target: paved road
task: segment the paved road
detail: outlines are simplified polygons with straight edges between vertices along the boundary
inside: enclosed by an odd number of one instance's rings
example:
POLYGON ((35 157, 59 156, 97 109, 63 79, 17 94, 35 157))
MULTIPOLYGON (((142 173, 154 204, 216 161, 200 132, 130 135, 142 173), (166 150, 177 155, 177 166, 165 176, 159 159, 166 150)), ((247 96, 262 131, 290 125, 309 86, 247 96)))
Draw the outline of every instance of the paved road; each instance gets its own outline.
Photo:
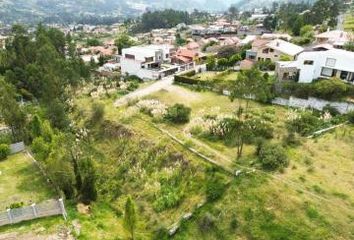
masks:
POLYGON ((127 104, 128 101, 134 99, 138 99, 151 94, 155 92, 157 92, 173 84, 174 75, 170 76, 168 76, 162 79, 157 81, 157 82, 150 85, 145 88, 139 89, 126 95, 121 98, 117 99, 114 104, 114 106, 118 107, 127 104))

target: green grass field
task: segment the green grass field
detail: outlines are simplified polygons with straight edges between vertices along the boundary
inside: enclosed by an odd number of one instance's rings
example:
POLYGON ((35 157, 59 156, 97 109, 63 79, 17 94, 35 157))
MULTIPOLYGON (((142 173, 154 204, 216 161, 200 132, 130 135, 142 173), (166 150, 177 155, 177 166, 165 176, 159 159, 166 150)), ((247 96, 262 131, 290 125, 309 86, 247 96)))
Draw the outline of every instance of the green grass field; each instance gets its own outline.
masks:
POLYGON ((53 198, 56 196, 39 171, 37 167, 33 164, 31 160, 25 153, 20 153, 15 155, 9 156, 7 160, 0 161, 0 211, 4 211, 11 203, 22 202, 26 205, 42 201, 53 198))

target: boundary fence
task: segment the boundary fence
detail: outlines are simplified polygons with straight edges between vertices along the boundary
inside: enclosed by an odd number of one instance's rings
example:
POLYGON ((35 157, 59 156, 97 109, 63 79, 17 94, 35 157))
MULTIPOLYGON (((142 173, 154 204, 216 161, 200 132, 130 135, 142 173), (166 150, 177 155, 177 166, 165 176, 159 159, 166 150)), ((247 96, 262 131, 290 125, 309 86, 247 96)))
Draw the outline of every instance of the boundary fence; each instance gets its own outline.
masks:
POLYGON ((63 199, 52 199, 36 204, 32 204, 32 205, 19 208, 11 209, 6 209, 8 210, 0 213, 0 227, 5 225, 18 223, 23 221, 35 219, 45 217, 57 215, 63 215, 64 219, 66 220, 67 215, 64 204, 63 199))

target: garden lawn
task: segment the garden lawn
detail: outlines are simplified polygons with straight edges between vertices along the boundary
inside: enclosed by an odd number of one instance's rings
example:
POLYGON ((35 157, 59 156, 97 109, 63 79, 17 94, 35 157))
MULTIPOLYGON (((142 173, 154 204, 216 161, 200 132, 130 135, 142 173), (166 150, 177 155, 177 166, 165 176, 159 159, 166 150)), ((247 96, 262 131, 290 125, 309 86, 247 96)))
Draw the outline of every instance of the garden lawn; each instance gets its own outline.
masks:
POLYGON ((0 161, 0 211, 4 211, 13 203, 22 202, 26 205, 29 205, 33 203, 39 202, 56 197, 55 193, 46 181, 46 180, 41 174, 38 168, 33 164, 31 159, 24 153, 19 153, 14 155, 9 156, 6 160, 0 161))
POLYGON ((208 71, 200 73, 192 77, 194 79, 204 81, 210 81, 214 80, 227 81, 236 80, 238 73, 239 72, 235 72, 231 71, 232 72, 227 71, 221 72, 208 71))
MULTIPOLYGON (((26 205, 28 205, 55 198, 56 194, 46 181, 46 180, 41 174, 38 168, 33 163, 31 159, 24 153, 19 153, 14 155, 9 156, 6 160, 0 161, 0 212, 6 211, 11 203, 22 202, 26 205)), ((23 222, 13 225, 8 225, 0 227, 0 233, 9 232, 26 233, 30 232, 33 233, 41 229, 41 234, 51 234, 57 231, 64 222, 62 216, 55 216, 53 217, 49 217, 23 222)))

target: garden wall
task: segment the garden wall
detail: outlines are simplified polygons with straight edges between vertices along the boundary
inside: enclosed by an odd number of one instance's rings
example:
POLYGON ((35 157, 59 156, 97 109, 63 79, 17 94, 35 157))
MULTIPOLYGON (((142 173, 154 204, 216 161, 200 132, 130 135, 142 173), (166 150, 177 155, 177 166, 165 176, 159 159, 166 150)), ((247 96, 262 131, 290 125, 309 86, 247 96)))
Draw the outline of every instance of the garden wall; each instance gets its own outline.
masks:
POLYGON ((31 206, 27 206, 19 208, 11 209, 6 209, 8 211, 0 212, 0 226, 18 223, 22 221, 35 219, 50 216, 58 215, 62 215, 66 220, 66 213, 63 201, 62 199, 55 200, 53 199, 37 204, 32 204, 31 206))
POLYGON ((288 98, 290 99, 280 98, 276 98, 271 102, 274 104, 298 108, 312 108, 321 111, 328 105, 338 110, 341 114, 345 114, 351 111, 354 111, 354 104, 345 102, 333 102, 320 99, 311 97, 307 98, 309 99, 304 99, 293 97, 288 98))

